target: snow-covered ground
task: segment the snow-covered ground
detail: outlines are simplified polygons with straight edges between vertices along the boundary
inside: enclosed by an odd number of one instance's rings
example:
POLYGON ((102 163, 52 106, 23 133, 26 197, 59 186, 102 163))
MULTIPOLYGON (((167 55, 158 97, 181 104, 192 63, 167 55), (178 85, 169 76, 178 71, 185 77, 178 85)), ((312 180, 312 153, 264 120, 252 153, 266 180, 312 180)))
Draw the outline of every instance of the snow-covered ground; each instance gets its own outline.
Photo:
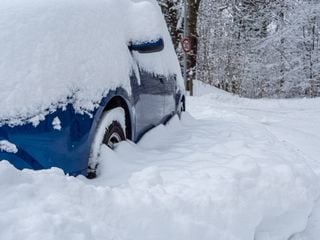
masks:
POLYGON ((243 99, 197 84, 197 93, 208 91, 205 95, 187 98, 188 113, 184 114, 181 122, 176 117, 166 126, 160 126, 150 132, 136 145, 130 142, 120 143, 114 152, 106 148, 102 149, 100 177, 94 180, 88 180, 83 177, 74 178, 65 176, 57 169, 35 172, 29 170, 17 171, 6 162, 0 162, 0 240, 98 239, 135 240, 147 239, 158 240, 202 240, 207 239, 230 240, 306 240, 316 240, 320 234, 320 205, 317 201, 320 193, 319 177, 320 173, 320 99, 280 100, 253 100, 243 99))

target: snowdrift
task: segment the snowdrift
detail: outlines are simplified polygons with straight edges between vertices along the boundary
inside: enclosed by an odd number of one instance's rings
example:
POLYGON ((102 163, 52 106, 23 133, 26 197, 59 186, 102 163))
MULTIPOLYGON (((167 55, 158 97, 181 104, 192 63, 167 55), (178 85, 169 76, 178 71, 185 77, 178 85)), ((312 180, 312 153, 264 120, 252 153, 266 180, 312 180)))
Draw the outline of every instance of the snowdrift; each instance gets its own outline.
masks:
MULTIPOLYGON (((214 90, 212 94, 188 99, 188 108, 192 116, 186 113, 180 122, 176 117, 166 126, 160 126, 145 135, 137 145, 127 142, 121 143, 114 152, 105 147, 101 153, 101 176, 93 181, 80 177, 76 178, 64 176, 61 170, 55 169, 37 172, 26 170, 21 172, 15 169, 6 162, 0 162, 0 239, 9 240, 66 239, 121 240, 162 239, 175 240, 287 240, 295 234, 305 229, 310 215, 319 196, 319 162, 320 148, 319 124, 320 118, 318 100, 299 101, 283 100, 282 104, 276 105, 276 101, 242 99, 214 90)), ((304 239, 317 240, 317 237, 304 239)))

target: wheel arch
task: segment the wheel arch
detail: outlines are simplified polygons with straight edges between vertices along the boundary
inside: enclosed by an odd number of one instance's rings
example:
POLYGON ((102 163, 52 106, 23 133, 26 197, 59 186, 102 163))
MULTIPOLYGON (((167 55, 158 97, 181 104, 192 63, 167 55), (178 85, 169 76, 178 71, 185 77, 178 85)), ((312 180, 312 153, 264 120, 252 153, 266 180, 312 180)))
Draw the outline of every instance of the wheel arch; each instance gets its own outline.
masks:
POLYGON ((119 107, 123 108, 125 112, 126 134, 127 139, 132 140, 132 123, 131 112, 129 108, 129 105, 126 100, 122 97, 118 95, 117 96, 113 96, 107 103, 103 110, 103 112, 105 112, 114 108, 119 107))

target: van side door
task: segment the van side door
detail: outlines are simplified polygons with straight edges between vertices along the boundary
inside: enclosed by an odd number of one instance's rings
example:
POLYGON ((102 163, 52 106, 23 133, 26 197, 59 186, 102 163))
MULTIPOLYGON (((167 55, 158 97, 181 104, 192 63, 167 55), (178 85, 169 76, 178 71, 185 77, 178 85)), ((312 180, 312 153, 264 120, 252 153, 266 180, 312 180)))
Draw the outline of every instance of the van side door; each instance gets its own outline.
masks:
POLYGON ((139 73, 140 76, 131 82, 132 90, 134 101, 135 120, 136 124, 135 129, 137 140, 147 131, 152 128, 159 124, 163 120, 164 116, 164 94, 165 86, 162 81, 158 76, 153 73, 148 72, 140 68, 139 73))

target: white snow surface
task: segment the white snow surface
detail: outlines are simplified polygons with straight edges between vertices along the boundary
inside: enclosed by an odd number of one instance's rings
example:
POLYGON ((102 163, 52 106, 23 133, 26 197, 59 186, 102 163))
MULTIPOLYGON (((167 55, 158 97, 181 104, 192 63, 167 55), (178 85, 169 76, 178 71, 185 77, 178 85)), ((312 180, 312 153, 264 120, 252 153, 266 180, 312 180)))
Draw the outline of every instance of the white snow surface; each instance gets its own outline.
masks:
POLYGON ((18 150, 15 144, 8 142, 10 141, 4 140, 0 140, 0 151, 6 152, 9 153, 17 153, 18 151, 18 150))
POLYGON ((179 65, 160 8, 154 0, 144 1, 118 0, 2 0, 0 6, 0 82, 1 86, 0 95, 0 124, 7 123, 14 125, 30 122, 35 123, 42 120, 47 113, 53 111, 58 107, 63 107, 69 102, 73 103, 75 108, 79 112, 91 112, 110 89, 122 87, 130 92, 130 83, 129 79, 132 69, 136 69, 137 64, 143 69, 162 75, 177 74, 180 85, 182 81, 179 65), (160 37, 164 38, 165 48, 161 52, 149 54, 130 53, 128 46, 129 42, 139 42, 158 39, 160 37))
POLYGON ((62 129, 61 122, 59 118, 60 117, 55 117, 52 122, 53 129, 60 131, 62 129))
MULTIPOLYGON (((127 141, 119 144, 114 152, 105 147, 101 151, 101 174, 96 180, 88 180, 83 177, 76 178, 64 176, 61 170, 57 169, 36 172, 31 170, 17 171, 5 161, 0 162, 0 240, 103 239, 134 240, 149 239, 196 240, 201 239, 238 240, 286 240, 312 225, 308 219, 314 208, 320 192, 319 184, 320 126, 320 99, 280 100, 253 100, 243 99, 215 90, 209 90, 209 94, 187 98, 187 107, 189 112, 184 114, 180 122, 176 116, 165 126, 160 126, 149 132, 137 145, 127 141)), ((299 239, 314 240, 318 238, 304 238, 303 234, 294 236, 299 239)), ((203 86, 198 84, 196 92, 203 92, 203 86)))

